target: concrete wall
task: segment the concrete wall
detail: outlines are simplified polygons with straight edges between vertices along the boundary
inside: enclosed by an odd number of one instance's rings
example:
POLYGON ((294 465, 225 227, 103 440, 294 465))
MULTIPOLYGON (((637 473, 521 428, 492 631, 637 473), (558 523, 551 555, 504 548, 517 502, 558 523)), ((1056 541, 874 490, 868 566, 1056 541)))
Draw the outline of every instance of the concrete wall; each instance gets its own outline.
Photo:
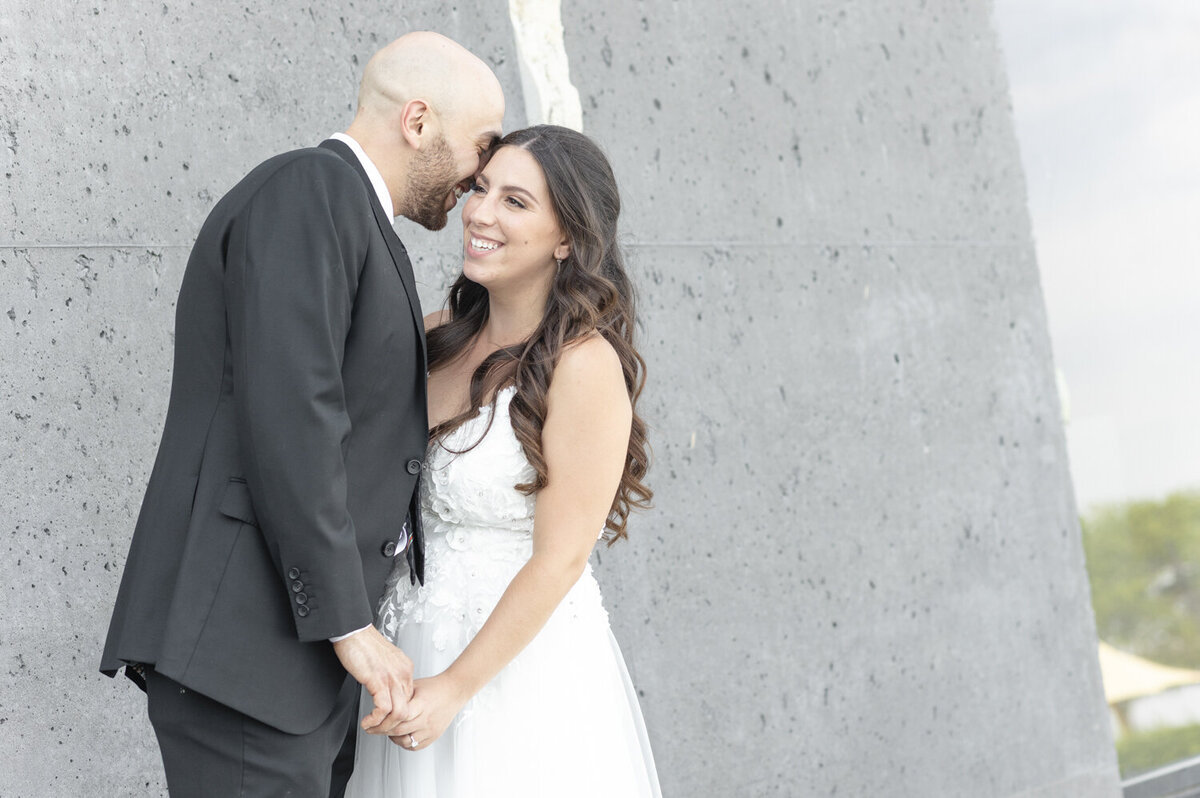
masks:
MULTIPOLYGON (((651 380, 643 410, 654 430, 656 509, 636 519, 631 542, 598 555, 615 626, 640 689, 667 796, 1115 796, 1118 790, 1038 281, 1004 77, 986 2, 569 2, 561 9, 572 79, 582 98, 584 128, 608 148, 623 186, 630 264, 640 285, 651 380)), ((163 792, 156 747, 137 690, 94 673, 102 638, 165 409, 173 302, 192 237, 215 199, 252 165, 280 149, 310 144, 348 123, 360 68, 374 49, 407 29, 437 28, 493 62, 509 96, 508 128, 525 123, 512 29, 502 3, 105 2, 67 5, 55 15, 33 0, 0 0, 0 321, 3 332, 0 429, 0 580, 7 609, 0 644, 5 679, 0 691, 0 795, 143 795, 163 792)), ((433 308, 458 259, 454 228, 437 237, 400 225, 433 308)))

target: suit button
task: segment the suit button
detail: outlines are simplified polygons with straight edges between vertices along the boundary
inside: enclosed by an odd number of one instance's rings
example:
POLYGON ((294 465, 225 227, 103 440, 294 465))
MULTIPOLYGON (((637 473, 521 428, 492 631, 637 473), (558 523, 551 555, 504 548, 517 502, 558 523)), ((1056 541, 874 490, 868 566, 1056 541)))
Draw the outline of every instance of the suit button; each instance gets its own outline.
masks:
POLYGON ((297 606, 296 613, 301 617, 306 617, 310 611, 308 607, 303 605, 297 606))
POLYGON ((412 459, 407 462, 406 468, 409 475, 415 475, 419 473, 421 469, 421 461, 416 459, 412 459))
POLYGON ((288 572, 288 578, 295 580, 299 578, 300 574, 300 569, 293 567, 288 572))
POLYGON ((302 590, 304 586, 302 582, 297 580, 292 583, 291 588, 294 592, 298 593, 302 590))
POLYGON ((381 550, 384 557, 391 557, 395 555, 397 548, 397 543, 393 541, 389 541, 384 544, 381 550))
POLYGON ((298 605, 305 605, 308 600, 307 594, 301 592, 294 597, 298 605))

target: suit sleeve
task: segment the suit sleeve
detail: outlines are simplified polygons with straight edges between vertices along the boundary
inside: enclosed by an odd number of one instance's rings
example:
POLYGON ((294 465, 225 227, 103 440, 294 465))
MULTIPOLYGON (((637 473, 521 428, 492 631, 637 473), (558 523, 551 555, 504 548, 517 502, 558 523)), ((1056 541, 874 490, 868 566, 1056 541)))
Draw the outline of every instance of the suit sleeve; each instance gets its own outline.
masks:
POLYGON ((348 511, 344 452, 350 429, 341 368, 359 275, 369 241, 370 208, 360 178, 345 165, 309 156, 280 167, 250 200, 230 234, 225 283, 238 432, 245 475, 263 536, 279 568, 279 590, 286 596, 300 641, 326 640, 372 623, 373 614, 365 586, 354 526, 348 511))

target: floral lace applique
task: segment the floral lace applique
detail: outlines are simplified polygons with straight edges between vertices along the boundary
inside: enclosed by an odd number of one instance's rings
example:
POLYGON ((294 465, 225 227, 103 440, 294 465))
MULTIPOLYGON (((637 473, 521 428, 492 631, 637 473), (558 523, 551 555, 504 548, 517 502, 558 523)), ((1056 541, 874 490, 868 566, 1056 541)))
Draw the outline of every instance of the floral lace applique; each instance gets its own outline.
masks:
POLYGON ((397 567, 390 576, 378 616, 380 629, 393 637, 401 623, 451 621, 435 632, 434 643, 441 650, 454 643, 450 628, 465 624, 471 637, 480 629, 514 575, 531 555, 535 497, 515 490, 515 485, 532 479, 534 474, 512 430, 508 407, 516 387, 510 386, 498 392, 490 428, 487 422, 494 409, 486 407, 443 440, 431 442, 426 460, 421 499, 426 545, 425 585, 411 585, 405 567, 397 567))
MULTIPOLYGON (((508 407, 516 388, 510 386, 498 392, 490 428, 487 423, 493 408, 485 408, 442 441, 431 442, 427 455, 421 497, 425 538, 425 585, 412 585, 406 566, 398 563, 389 577, 377 617, 377 625, 389 639, 398 640, 400 628, 407 624, 430 624, 432 647, 456 656, 482 627, 509 584, 532 554, 535 497, 518 492, 514 485, 532 480, 534 472, 513 432, 508 407)), ((607 616, 589 566, 561 603, 547 624, 570 623, 589 618, 607 626, 607 616)), ((459 723, 492 694, 488 686, 474 697, 454 721, 459 723)), ((521 668, 520 655, 508 667, 521 668)))

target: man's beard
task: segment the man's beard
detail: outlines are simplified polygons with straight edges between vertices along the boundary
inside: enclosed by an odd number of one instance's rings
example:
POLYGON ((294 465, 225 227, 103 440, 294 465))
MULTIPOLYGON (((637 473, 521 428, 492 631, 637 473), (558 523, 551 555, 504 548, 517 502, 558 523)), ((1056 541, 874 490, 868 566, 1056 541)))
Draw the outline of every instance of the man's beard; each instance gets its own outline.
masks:
POLYGON ((406 179, 402 213, 411 220, 432 231, 441 230, 447 224, 448 214, 445 208, 446 199, 458 183, 453 157, 444 136, 439 136, 426 151, 420 152, 413 160, 406 179))

